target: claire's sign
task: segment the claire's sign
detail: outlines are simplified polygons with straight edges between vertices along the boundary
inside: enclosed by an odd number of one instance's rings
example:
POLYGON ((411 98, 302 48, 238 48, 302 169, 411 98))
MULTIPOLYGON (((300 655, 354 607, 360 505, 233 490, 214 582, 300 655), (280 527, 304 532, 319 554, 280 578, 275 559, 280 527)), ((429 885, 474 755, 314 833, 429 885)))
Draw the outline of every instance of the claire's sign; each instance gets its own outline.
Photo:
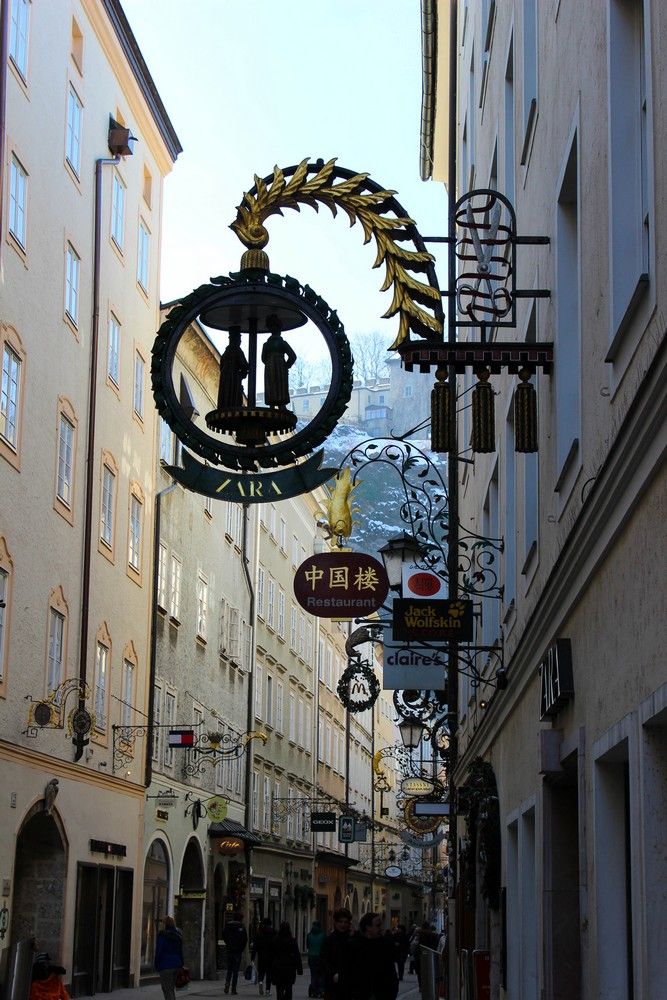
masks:
POLYGON ((363 553, 349 552, 331 552, 314 555, 303 562, 294 573, 294 593, 297 601, 304 610, 317 617, 362 617, 375 611, 382 606, 388 592, 389 584, 385 569, 377 559, 363 553))
POLYGON ((415 600, 407 598, 396 598, 393 603, 392 639, 400 641, 441 640, 454 639, 465 642, 473 640, 473 629, 472 602, 465 600, 415 600))

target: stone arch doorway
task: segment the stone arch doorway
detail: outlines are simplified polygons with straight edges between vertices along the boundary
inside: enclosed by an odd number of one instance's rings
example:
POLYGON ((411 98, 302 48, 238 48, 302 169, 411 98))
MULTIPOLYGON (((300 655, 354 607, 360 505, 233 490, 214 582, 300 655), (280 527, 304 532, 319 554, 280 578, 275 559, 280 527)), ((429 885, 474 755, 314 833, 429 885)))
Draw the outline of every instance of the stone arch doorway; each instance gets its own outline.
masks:
POLYGON ((202 959, 203 917, 206 887, 204 868, 200 844, 196 838, 191 838, 188 842, 183 858, 179 883, 177 922, 183 934, 183 945, 185 964, 190 966, 192 979, 200 979, 202 975, 202 959))
POLYGON ((141 960, 141 976, 152 974, 157 933, 164 924, 164 918, 169 913, 168 902, 171 897, 170 886, 172 875, 172 867, 167 845, 162 839, 156 838, 151 844, 148 850, 144 867, 142 917, 141 960))
POLYGON ((28 812, 16 839, 11 935, 13 942, 34 936, 39 950, 48 952, 54 960, 66 961, 61 949, 61 930, 64 924, 64 900, 67 865, 67 844, 60 818, 55 809, 50 815, 44 812, 44 802, 40 801, 28 812))

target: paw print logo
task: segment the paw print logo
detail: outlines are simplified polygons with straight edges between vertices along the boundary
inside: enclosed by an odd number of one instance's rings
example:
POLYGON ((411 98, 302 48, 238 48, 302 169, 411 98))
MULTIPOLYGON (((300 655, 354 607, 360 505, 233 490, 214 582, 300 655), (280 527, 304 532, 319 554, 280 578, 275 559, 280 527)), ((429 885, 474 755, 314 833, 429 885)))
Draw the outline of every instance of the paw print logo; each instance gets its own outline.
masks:
POLYGON ((460 601, 456 601, 451 604, 449 611, 449 615, 454 618, 458 618, 463 616, 465 612, 465 606, 464 602, 460 601))

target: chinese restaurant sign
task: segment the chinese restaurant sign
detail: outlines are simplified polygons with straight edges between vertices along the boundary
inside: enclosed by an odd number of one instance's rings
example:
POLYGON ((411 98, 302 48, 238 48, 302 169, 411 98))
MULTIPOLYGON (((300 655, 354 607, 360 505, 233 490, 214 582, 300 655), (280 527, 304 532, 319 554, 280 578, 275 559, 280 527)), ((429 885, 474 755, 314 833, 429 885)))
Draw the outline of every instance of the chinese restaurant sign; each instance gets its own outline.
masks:
POLYGON ((472 602, 465 600, 417 600, 402 598, 396 598, 393 603, 393 618, 392 639, 400 641, 428 641, 453 639, 465 642, 473 640, 473 627, 472 602))
POLYGON ((349 552, 331 552, 314 555, 303 562, 295 572, 294 585, 295 597, 302 608, 314 616, 327 618, 344 616, 362 617, 375 611, 382 606, 388 592, 389 584, 385 569, 379 561, 363 553, 349 552))

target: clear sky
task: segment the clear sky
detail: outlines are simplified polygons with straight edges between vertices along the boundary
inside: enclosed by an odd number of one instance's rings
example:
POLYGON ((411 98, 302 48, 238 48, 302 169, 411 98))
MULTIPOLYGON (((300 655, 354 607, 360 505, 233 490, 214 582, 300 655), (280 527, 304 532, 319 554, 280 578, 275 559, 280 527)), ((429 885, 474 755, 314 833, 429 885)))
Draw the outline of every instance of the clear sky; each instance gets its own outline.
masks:
MULTIPOLYGON (((382 186, 393 190, 424 236, 446 234, 446 196, 443 186, 419 180, 419 134, 421 93, 420 0, 209 0, 120 0, 184 149, 165 184, 161 300, 175 299, 215 275, 237 270, 243 246, 229 228, 243 193, 252 186, 254 174, 268 175, 276 164, 286 168, 304 159, 337 157, 339 165, 369 175, 382 186)), ((349 334, 379 330, 390 345, 399 320, 380 320, 391 303, 391 292, 379 293, 385 269, 372 270, 375 246, 363 246, 363 233, 358 223, 351 229, 343 212, 334 221, 326 208, 303 209, 268 219, 270 268, 309 284, 338 312, 349 334)), ((437 265, 441 287, 447 275, 442 251, 437 265)))

